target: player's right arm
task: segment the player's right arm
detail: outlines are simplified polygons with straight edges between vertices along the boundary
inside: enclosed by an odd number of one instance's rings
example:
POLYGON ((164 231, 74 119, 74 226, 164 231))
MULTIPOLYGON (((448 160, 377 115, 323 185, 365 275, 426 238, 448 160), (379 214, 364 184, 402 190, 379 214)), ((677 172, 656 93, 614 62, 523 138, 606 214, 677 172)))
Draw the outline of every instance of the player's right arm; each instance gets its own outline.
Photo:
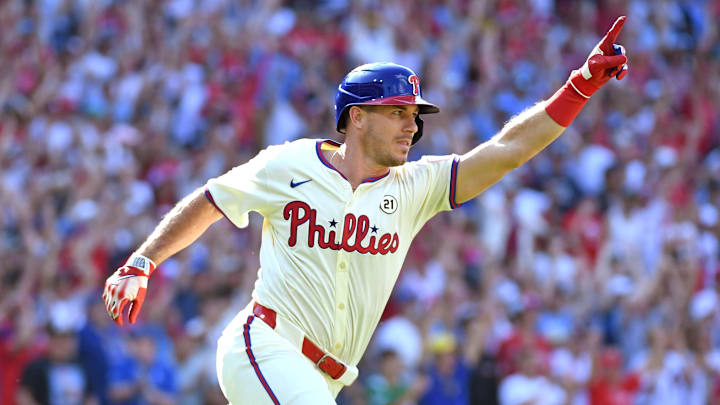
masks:
POLYGON ((157 266, 165 260, 191 244, 201 236, 207 228, 221 218, 223 214, 206 198, 203 187, 196 190, 184 198, 164 217, 144 243, 133 253, 124 266, 119 269, 106 280, 103 296, 108 313, 115 322, 122 326, 122 313, 125 306, 130 303, 129 321, 134 323, 145 299, 148 279, 157 266))
POLYGON ((210 225, 222 218, 222 214, 207 198, 204 193, 204 186, 191 193, 182 200, 164 217, 144 243, 134 253, 147 257, 158 265, 171 256, 188 246, 200 237, 210 225))
POLYGON ((255 211, 265 216, 270 206, 267 197, 273 193, 267 181, 270 163, 283 148, 279 147, 269 147, 247 162, 214 179, 210 179, 204 187, 199 188, 183 199, 165 216, 147 239, 119 270, 107 279, 103 296, 108 314, 121 326, 124 306, 131 304, 129 314, 130 323, 134 323, 145 299, 148 279, 158 264, 188 246, 201 236, 209 226, 224 216, 238 227, 245 227, 248 223, 248 211, 255 211))

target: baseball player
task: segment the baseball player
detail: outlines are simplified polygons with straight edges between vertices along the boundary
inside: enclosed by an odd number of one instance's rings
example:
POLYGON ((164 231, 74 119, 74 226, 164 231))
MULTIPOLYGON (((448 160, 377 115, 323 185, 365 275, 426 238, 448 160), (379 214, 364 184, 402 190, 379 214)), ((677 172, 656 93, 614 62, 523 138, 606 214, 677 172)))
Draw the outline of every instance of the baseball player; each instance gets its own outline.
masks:
POLYGON ((547 101, 542 101, 511 120, 494 138, 461 156, 424 157, 417 162, 406 162, 410 148, 424 135, 421 114, 439 113, 439 108, 422 98, 421 81, 411 69, 391 63, 364 64, 349 72, 338 88, 335 101, 337 131, 346 135, 343 145, 330 140, 303 139, 264 149, 251 160, 212 180, 180 201, 122 267, 107 279, 103 296, 109 315, 121 326, 123 309, 129 307, 129 322, 135 323, 145 298, 148 281, 158 264, 192 243, 212 224, 224 216, 238 227, 247 227, 249 210, 264 216, 259 270, 251 301, 227 326, 218 342, 217 371, 220 387, 231 404, 333 404, 340 389, 357 379, 359 363, 394 286, 411 241, 423 224, 440 211, 452 209, 473 198, 536 154, 561 134, 592 95, 613 77, 620 79, 628 72, 623 48, 614 44, 626 18, 621 16, 595 48, 581 68, 572 72, 566 84, 547 101))

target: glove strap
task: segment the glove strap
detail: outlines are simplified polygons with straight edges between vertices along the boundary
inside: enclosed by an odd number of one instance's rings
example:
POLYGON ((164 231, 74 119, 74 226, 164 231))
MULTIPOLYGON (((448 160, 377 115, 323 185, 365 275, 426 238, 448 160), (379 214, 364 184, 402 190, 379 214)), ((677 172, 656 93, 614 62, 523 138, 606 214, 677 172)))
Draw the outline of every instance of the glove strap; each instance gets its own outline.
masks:
POLYGON ((134 267, 143 271, 148 278, 155 270, 156 266, 154 262, 150 259, 142 255, 136 254, 132 254, 125 264, 125 266, 129 266, 134 267))
POLYGON ((569 80, 546 102, 545 111, 555 122, 564 127, 568 127, 581 110, 589 98, 585 95, 576 90, 571 81, 569 80))

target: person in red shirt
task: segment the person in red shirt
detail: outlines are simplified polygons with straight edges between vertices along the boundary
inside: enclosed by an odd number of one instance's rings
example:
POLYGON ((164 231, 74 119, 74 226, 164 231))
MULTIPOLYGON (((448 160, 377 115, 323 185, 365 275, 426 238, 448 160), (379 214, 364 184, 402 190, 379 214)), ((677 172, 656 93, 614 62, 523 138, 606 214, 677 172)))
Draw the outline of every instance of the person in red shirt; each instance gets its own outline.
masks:
POLYGON ((5 277, 2 281, 7 284, 0 286, 0 298, 6 298, 0 300, 0 404, 14 405, 20 379, 23 371, 28 364, 46 351, 47 341, 37 334, 36 326, 33 320, 33 313, 34 307, 27 302, 23 294, 11 294, 12 288, 17 288, 15 282, 11 281, 12 277, 5 277))
POLYGON ((535 330, 536 323, 538 303, 529 300, 524 310, 520 311, 512 318, 513 326, 513 330, 511 334, 508 338, 501 342, 498 352, 498 360, 500 372, 502 376, 506 376, 518 370, 518 358, 522 353, 528 349, 541 355, 541 357, 548 357, 550 350, 550 344, 535 330))
POLYGON ((623 360, 622 355, 618 349, 613 347, 609 347, 602 350, 596 358, 593 376, 589 385, 590 405, 633 405, 640 384, 639 376, 631 373, 626 374, 623 370, 623 360))

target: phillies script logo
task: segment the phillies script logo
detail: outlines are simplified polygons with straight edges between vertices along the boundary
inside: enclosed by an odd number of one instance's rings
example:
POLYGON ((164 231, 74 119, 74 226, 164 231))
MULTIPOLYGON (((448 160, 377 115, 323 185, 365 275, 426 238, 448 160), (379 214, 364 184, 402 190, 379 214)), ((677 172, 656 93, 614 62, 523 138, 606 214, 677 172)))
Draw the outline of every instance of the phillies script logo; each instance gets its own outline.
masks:
POLYGON ((290 220, 290 236, 287 243, 292 247, 296 245, 298 228, 303 224, 308 223, 308 247, 314 247, 317 238, 318 246, 323 249, 342 250, 349 252, 356 251, 363 254, 367 253, 384 255, 395 252, 399 245, 399 238, 397 234, 385 233, 378 238, 372 234, 365 243, 370 228, 370 219, 364 215, 357 217, 351 213, 347 214, 344 220, 341 243, 336 243, 336 231, 331 229, 326 235, 326 228, 316 223, 317 211, 304 202, 294 201, 287 204, 283 211, 284 218, 290 220), (355 235, 353 245, 348 241, 355 235))

